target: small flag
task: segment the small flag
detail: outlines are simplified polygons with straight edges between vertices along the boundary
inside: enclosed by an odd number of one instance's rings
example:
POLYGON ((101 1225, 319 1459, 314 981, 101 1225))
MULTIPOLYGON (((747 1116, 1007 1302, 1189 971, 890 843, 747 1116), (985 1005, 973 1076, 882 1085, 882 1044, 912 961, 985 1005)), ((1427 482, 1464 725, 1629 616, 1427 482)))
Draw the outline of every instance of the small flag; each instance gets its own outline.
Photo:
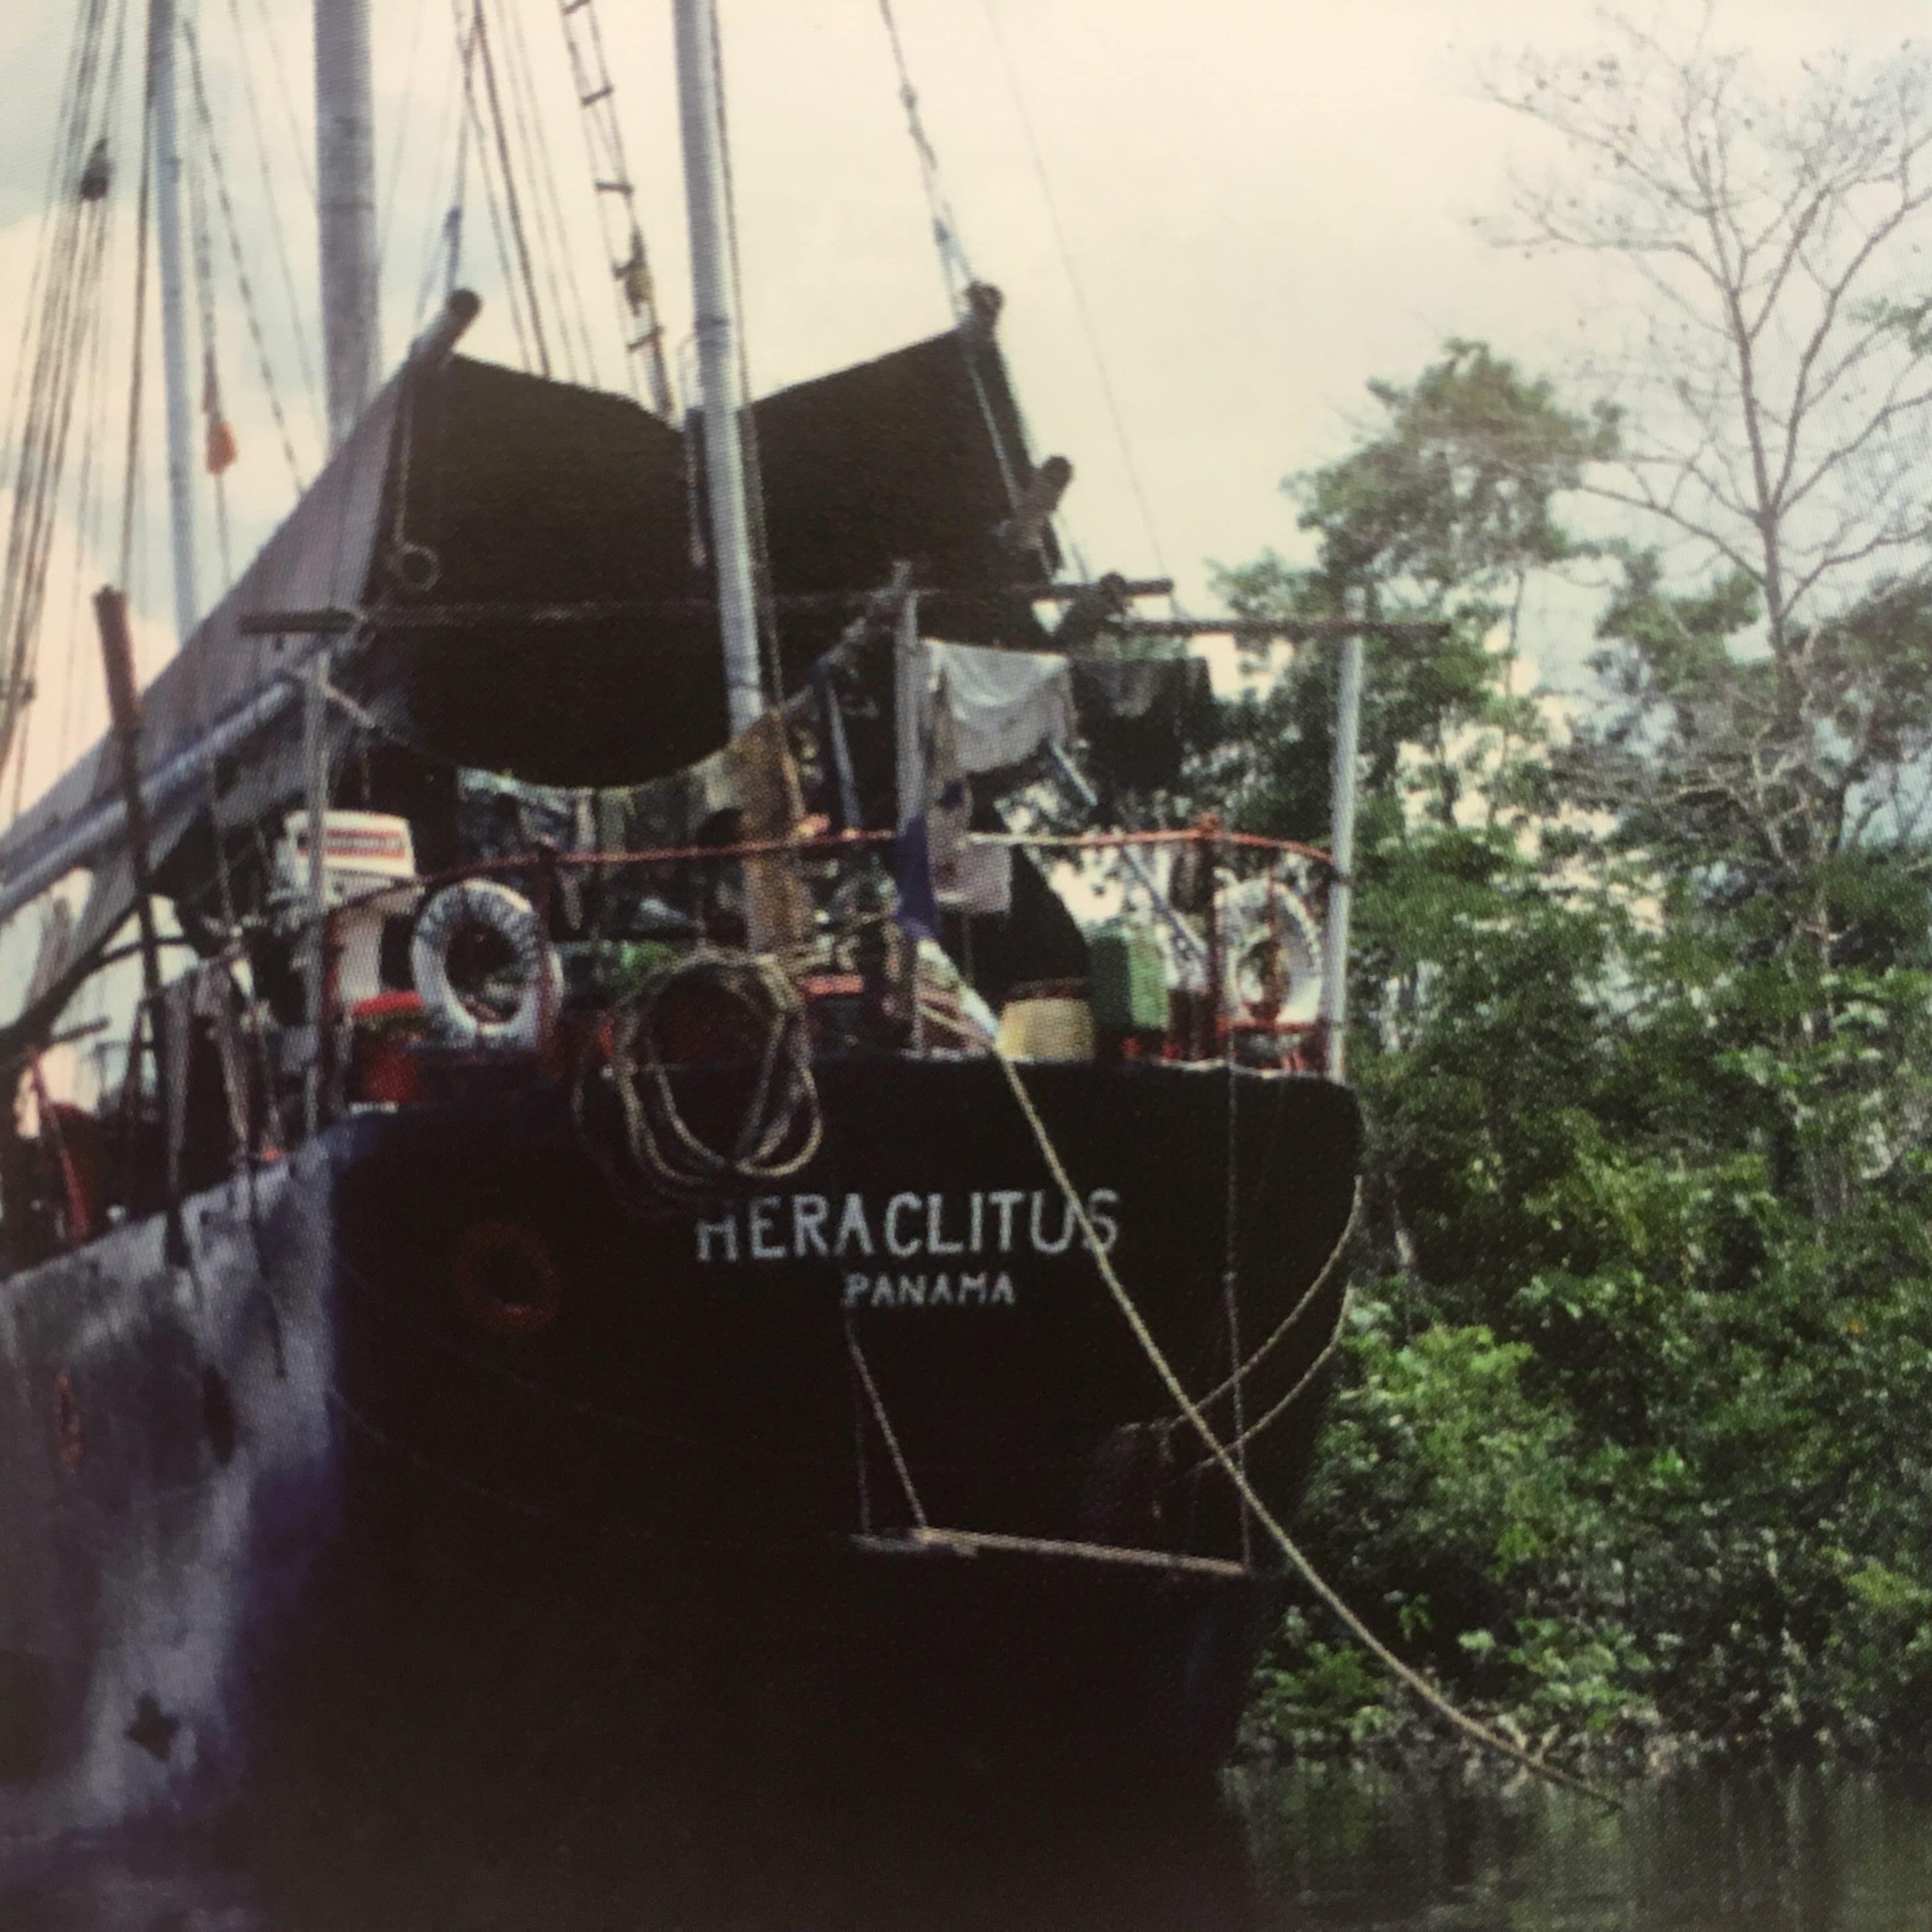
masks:
POLYGON ((224 416, 217 413, 211 416, 208 424, 206 450, 206 466, 210 474, 220 477, 238 460, 238 451, 234 435, 224 416))
POLYGON ((900 830, 896 842, 892 870, 898 895, 897 921, 902 929, 914 938, 937 938, 939 928, 939 914, 932 878, 927 815, 922 812, 914 815, 900 830))

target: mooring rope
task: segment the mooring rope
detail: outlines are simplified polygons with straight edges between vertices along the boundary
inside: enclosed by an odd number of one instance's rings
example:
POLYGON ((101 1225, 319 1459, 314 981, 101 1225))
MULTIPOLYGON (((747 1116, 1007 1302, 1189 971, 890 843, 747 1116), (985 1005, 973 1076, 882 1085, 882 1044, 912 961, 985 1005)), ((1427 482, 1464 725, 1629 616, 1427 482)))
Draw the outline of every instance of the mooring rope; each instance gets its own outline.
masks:
POLYGON ((844 1328, 850 1358, 856 1371, 891 1458, 914 1520, 915 1533, 923 1537, 929 1532, 928 1519, 913 1480, 908 1465, 848 1316, 844 1328))
POLYGON ((1178 1408, 1228 1478, 1240 1499, 1308 1586, 1356 1641, 1418 1697, 1472 1741, 1538 1776, 1616 1809, 1621 1800, 1520 1747, 1458 1708, 1442 1691, 1381 1641, 1315 1567, 1253 1489, 1240 1464, 1188 1394, 1121 1281, 1096 1232, 1048 1130, 1010 1058, 995 1047, 994 1052, 1048 1167, 1117 1306, 1178 1408))
MULTIPOLYGON (((1359 1219, 1360 1194, 1358 1184, 1352 1196, 1349 1217, 1312 1281, 1277 1325, 1221 1382, 1196 1399, 1196 1404, 1204 1412, 1225 1396, 1239 1388, 1244 1380, 1293 1329, 1329 1284, 1346 1257, 1359 1219)), ((1262 1420, 1244 1431, 1240 1440, 1252 1440, 1286 1404, 1279 1402, 1262 1420)), ((1329 1346, 1332 1348, 1334 1334, 1331 1331, 1329 1346)))

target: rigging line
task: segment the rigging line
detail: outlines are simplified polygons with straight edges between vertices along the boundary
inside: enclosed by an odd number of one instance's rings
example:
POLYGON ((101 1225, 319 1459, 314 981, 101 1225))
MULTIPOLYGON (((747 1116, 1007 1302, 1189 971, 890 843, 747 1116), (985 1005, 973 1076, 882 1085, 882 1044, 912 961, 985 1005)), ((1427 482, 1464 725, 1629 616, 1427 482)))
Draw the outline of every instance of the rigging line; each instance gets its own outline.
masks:
POLYGON ((556 331, 560 368, 566 380, 578 381, 577 350, 569 327, 570 318, 557 271, 557 240, 549 224, 542 190, 542 172, 526 108, 514 6, 494 0, 497 20, 493 46, 499 53, 508 110, 502 124, 526 188, 526 200, 519 199, 519 212, 527 210, 531 264, 548 290, 552 320, 556 331))
MULTIPOLYGON (((232 545, 225 471, 234 457, 234 446, 224 411, 220 388, 212 239, 208 216, 206 181, 207 148, 205 144, 187 148, 191 254, 203 363, 202 411, 206 464, 212 484, 223 593, 233 581, 232 545)), ((202 763, 210 838, 213 847, 220 905, 225 932, 232 938, 238 929, 236 903, 220 813, 215 760, 209 755, 202 763)), ((190 685, 199 723, 205 735, 213 723, 205 664, 197 667, 190 685)))
POLYGON ((513 105, 526 152, 540 217, 548 202, 552 293, 558 312, 560 332, 568 344, 572 323, 574 322, 584 382, 598 387, 600 380, 595 351, 586 326, 586 307, 557 184, 556 167, 549 144, 542 140, 542 117, 535 87, 534 70, 522 22, 522 10, 512 0, 499 0, 500 9, 509 26, 508 62, 513 105), (571 300, 566 304, 557 278, 556 265, 560 261, 571 300))
MULTIPOLYGON (((1224 1166, 1227 1172, 1225 1195, 1222 1286, 1225 1318, 1228 1332, 1230 1369, 1234 1377, 1233 1416, 1235 1436, 1230 1450, 1238 1456, 1244 1474, 1246 1471, 1244 1390, 1239 1369, 1241 1360, 1238 1287, 1239 1184, 1238 1094, 1234 1064, 1231 1058, 1224 1063, 1226 1088, 1224 1166)), ((1252 1565, 1252 1523, 1246 1510, 1240 1514, 1241 1558, 1244 1568, 1252 1565)))
POLYGON ((850 1361, 856 1369, 905 1496, 916 1531, 925 1532, 928 1528, 928 1520, 904 1455, 848 1312, 844 1326, 850 1361))
MULTIPOLYGON (((41 315, 50 275, 71 255, 54 244, 56 232, 69 224, 74 212, 74 191, 80 178, 96 95, 101 38, 106 28, 106 0, 92 0, 76 22, 44 193, 33 267, 23 309, 20 346, 16 358, 8 420, 8 446, 16 448, 22 407, 27 397, 36 318, 41 315)), ((104 115, 100 137, 106 138, 107 116, 104 115)))
POLYGON ((64 770, 75 755, 76 700, 82 682, 78 674, 78 642, 86 622, 85 575, 88 562, 98 545, 103 493, 98 486, 99 448, 107 433, 106 328, 104 326, 93 331, 86 389, 81 467, 76 488, 77 508, 74 565, 70 608, 69 647, 62 682, 62 710, 56 748, 58 764, 64 770))
POLYGON ((972 268, 944 182, 936 151, 928 137, 891 0, 878 0, 880 13, 888 36, 900 86, 900 97, 918 161, 941 271, 956 322, 970 315, 970 290, 977 278, 972 268))
MULTIPOLYGON (((397 116, 397 124, 392 142, 386 184, 380 198, 382 214, 376 255, 378 281, 390 257, 390 248, 398 217, 402 161, 408 138, 416 117, 406 110, 397 116)), ((404 65, 402 92, 406 100, 413 98, 424 30, 432 0, 417 0, 413 26, 404 65)))
POLYGON ((192 259, 202 351, 202 413, 206 438, 205 461, 213 484, 221 586, 224 593, 233 581, 232 547, 225 480, 226 461, 218 464, 218 428, 226 430, 221 399, 212 241, 207 202, 206 184, 200 153, 192 147, 188 150, 188 179, 192 259))
MULTIPOLYGON (((55 419, 50 428, 44 482, 37 503, 24 580, 15 608, 16 635, 9 679, 8 726, 24 716, 27 725, 32 724, 35 669, 58 497, 87 338, 94 330, 107 232, 105 205, 97 205, 97 212, 82 242, 84 250, 62 355, 55 419)), ((26 753, 24 733, 20 754, 23 772, 26 753)))
POLYGON ((431 157, 442 155, 448 148, 452 113, 456 124, 455 156, 448 201, 431 203, 422 254, 423 274, 414 314, 415 326, 419 330, 428 316, 440 266, 442 268, 444 298, 456 288, 460 265, 464 220, 468 196, 468 152, 471 123, 466 109, 472 47, 464 35, 460 7, 452 15, 458 57, 431 157))
POLYGON ((1222 1398, 1236 1391, 1299 1324, 1307 1310, 1317 1303, 1346 1258, 1361 1216, 1361 1190, 1358 1184, 1352 1197, 1349 1217, 1317 1274, 1274 1329, 1243 1360, 1229 1376, 1196 1398, 1196 1406, 1205 1412, 1222 1398))
POLYGON ((198 40, 190 22, 182 22, 197 119, 211 168, 246 320, 274 422, 298 498, 308 486, 296 454, 265 337, 228 186, 226 170, 208 106, 198 40))
MULTIPOLYGON (((1313 1384, 1338 1352, 1353 1302, 1353 1286, 1345 1288, 1338 1307, 1335 1324, 1323 1346, 1288 1391, 1226 1445, 1232 1453, 1238 1452, 1270 1428, 1313 1384)), ((1204 1457, 1196 1468, 1205 1470, 1210 1459, 1204 1457)))
POLYGON ((1109 418, 1150 551, 1162 577, 1171 576, 1120 410, 1096 324, 1073 260, 1071 248, 1033 121, 992 0, 980 1, 1028 145, 1034 169, 1048 215, 1058 254, 1095 365, 1109 418))
MULTIPOLYGON (((283 288, 286 298, 298 377, 304 394, 310 398, 311 420, 319 446, 326 442, 322 387, 316 380, 309 336, 309 306, 298 292, 288 242, 292 230, 283 218, 276 170, 271 166, 267 139, 245 44, 238 0, 227 0, 236 37, 236 58, 242 71, 244 95, 266 198, 283 288)), ((312 205, 315 199, 313 187, 304 176, 304 185, 312 205)), ((298 154, 304 152, 298 136, 296 142, 298 154)))
POLYGON ((94 314, 106 230, 104 202, 78 203, 74 224, 64 232, 64 251, 73 267, 56 283, 43 328, 43 339, 10 531, 4 612, 8 643, 4 730, 0 729, 0 761, 8 754, 22 710, 30 706, 46 575, 74 406, 77 368, 94 314))
MULTIPOLYGON (((81 235, 88 212, 87 180, 94 168, 92 156, 84 173, 80 156, 89 149, 100 72, 100 43, 106 20, 98 3, 82 20, 86 32, 74 52, 70 96, 64 101, 50 199, 44 215, 15 372, 9 431, 16 454, 4 575, 0 580, 0 638, 17 636, 22 650, 28 647, 32 630, 16 625, 20 600, 34 602, 33 556, 49 492, 58 489, 60 463, 49 418, 70 376, 73 316, 80 298, 78 263, 85 256, 81 235)), ((118 18, 100 135, 92 145, 97 155, 104 156, 125 8, 118 18)), ((105 204, 111 172, 100 182, 98 202, 105 204)))
POLYGON ((919 166, 949 302, 962 338, 962 350, 968 376, 1000 475, 1010 508, 1018 507, 1023 479, 1018 471, 1026 466, 1024 424, 1021 422, 1021 450, 1017 466, 991 399, 979 363, 976 344, 968 334, 975 326, 972 292, 977 280, 965 252, 940 170, 937 154, 928 136, 891 0, 879 0, 880 12, 886 28, 900 84, 900 94, 919 166))
MULTIPOLYGON (((283 49, 268 18, 266 0, 255 0, 256 11, 267 46, 269 68, 275 81, 284 125, 290 130, 299 176, 312 210, 319 209, 319 200, 309 146, 303 137, 305 118, 298 110, 282 57, 283 49)), ((237 13, 236 22, 238 34, 242 22, 237 13)), ((232 10, 236 0, 229 0, 232 10)))
POLYGON ((150 44, 145 71, 141 119, 140 166, 135 243, 136 268, 131 368, 121 526, 118 556, 119 580, 124 590, 131 577, 140 474, 141 416, 151 210, 152 164, 157 74, 156 50, 150 44))
POLYGON ((593 0, 557 0, 572 84, 576 92, 610 281, 611 294, 626 376, 634 394, 668 422, 677 409, 665 351, 665 338, 622 132, 598 9, 593 0))
MULTIPOLYGON (((460 64, 448 72, 448 84, 443 92, 436 132, 429 147, 429 169, 432 172, 449 147, 451 114, 457 114, 459 152, 449 202, 442 202, 431 196, 427 205, 426 223, 418 253, 424 271, 412 321, 412 332, 419 332, 424 322, 434 290, 437 269, 451 237, 452 226, 460 230, 458 208, 466 192, 466 157, 460 152, 467 135, 467 120, 462 117, 463 71, 460 64)), ((446 292, 455 284, 454 266, 447 274, 446 292)))
POLYGON ((104 16, 105 0, 92 0, 88 8, 77 18, 41 206, 42 212, 32 270, 22 310, 20 340, 15 360, 7 423, 8 447, 16 448, 21 410, 28 392, 28 376, 42 292, 52 264, 60 256, 51 244, 56 226, 65 222, 71 206, 70 195, 79 172, 80 145, 86 124, 85 99, 92 91, 91 81, 83 82, 91 69, 104 16))
POLYGON ((452 0, 454 26, 464 52, 464 98, 469 124, 473 127, 478 166, 502 281, 523 368, 530 370, 534 362, 496 187, 490 168, 490 152, 476 86, 476 55, 481 44, 482 23, 480 0, 472 0, 466 34, 463 0, 452 0))
POLYGON ((487 25, 484 0, 476 0, 476 34, 504 191, 506 210, 524 287, 540 373, 548 378, 552 374, 552 365, 540 311, 530 254, 509 151, 507 130, 487 25))

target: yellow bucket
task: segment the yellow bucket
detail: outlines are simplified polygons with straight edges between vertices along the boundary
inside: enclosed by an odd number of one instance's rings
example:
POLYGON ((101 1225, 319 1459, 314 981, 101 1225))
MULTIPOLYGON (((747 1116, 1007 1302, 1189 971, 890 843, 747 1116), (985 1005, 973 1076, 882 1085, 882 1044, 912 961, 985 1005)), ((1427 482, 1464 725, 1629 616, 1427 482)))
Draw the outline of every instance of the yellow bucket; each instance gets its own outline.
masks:
POLYGON ((1091 1060, 1094 1054, 1094 1033, 1090 1005, 1084 999, 1057 997, 1018 999, 1006 1004, 1000 1017, 998 1039, 1000 1051, 1012 1059, 1046 1061, 1091 1060))

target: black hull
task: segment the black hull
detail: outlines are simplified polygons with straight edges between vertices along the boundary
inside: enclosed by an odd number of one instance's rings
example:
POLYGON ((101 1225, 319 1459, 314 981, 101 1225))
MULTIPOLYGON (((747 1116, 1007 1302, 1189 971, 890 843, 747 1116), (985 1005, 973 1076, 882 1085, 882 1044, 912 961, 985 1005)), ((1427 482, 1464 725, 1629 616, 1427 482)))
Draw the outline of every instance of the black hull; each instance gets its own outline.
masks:
MULTIPOLYGON (((584 1139, 554 1095, 352 1117, 292 1158, 189 1204, 190 1266, 169 1266, 158 1223, 130 1227, 0 1288, 0 1831, 76 1829, 224 1810, 245 1795, 310 1804, 382 1795, 389 1817, 448 1802, 477 1820, 588 1814, 628 1770, 663 1780, 820 1774, 1132 1780, 1203 1775, 1223 1757, 1280 1586, 1264 1575, 1098 1564, 1025 1551, 967 1556, 904 1547, 916 1506, 936 1528, 1166 1550, 1230 1564, 1244 1553, 1226 1482, 1146 1425, 1170 1408, 1084 1251, 996 1065, 855 1060, 820 1066, 827 1137, 811 1168, 759 1201, 668 1209, 616 1160, 616 1124, 592 1109, 584 1139)), ((1034 1066, 1027 1081, 1130 1289, 1189 1386, 1210 1388, 1230 1360, 1223 1281, 1231 1095, 1225 1073, 1157 1065, 1034 1066)), ((1238 1075, 1234 1097, 1235 1246, 1244 1342, 1270 1331, 1313 1281, 1347 1221, 1358 1132, 1349 1096, 1316 1079, 1238 1075)), ((1331 1330, 1340 1287, 1330 1282, 1241 1391, 1251 1418, 1294 1385, 1331 1330)), ((1289 1508, 1313 1441, 1315 1389, 1252 1452, 1257 1486, 1289 1508)), ((740 1076, 718 1072, 710 1099, 736 1106, 740 1076)))

